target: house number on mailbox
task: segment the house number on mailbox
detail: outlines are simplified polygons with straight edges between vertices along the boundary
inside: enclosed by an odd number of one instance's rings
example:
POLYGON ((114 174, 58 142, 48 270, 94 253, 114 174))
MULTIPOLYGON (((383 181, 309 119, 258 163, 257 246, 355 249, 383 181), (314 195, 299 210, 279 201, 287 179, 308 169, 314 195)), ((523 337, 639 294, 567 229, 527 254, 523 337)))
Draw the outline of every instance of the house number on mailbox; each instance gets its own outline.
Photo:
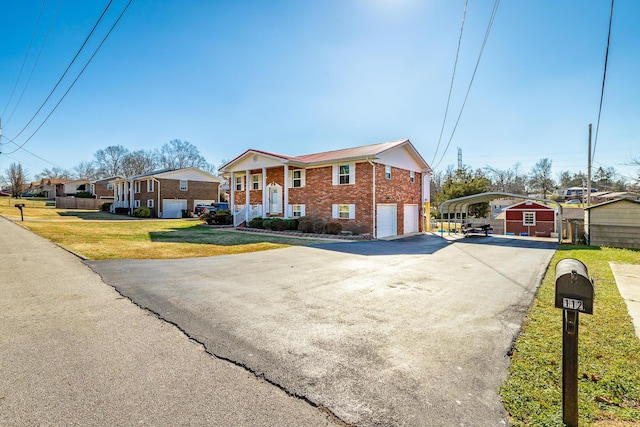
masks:
POLYGON ((584 311, 584 305, 582 300, 566 298, 563 298, 563 308, 573 310, 584 311))

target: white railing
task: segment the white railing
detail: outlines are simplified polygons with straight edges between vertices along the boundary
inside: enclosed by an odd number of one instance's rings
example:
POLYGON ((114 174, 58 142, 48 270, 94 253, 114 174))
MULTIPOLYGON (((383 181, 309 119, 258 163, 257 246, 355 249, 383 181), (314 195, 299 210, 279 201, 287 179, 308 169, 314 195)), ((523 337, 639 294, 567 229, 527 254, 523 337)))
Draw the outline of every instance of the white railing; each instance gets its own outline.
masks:
POLYGON ((248 222, 257 217, 263 217, 263 209, 262 205, 258 204, 259 205, 238 205, 234 206, 233 213, 233 217, 234 227, 236 227, 242 223, 246 220, 248 224, 248 222), (247 216, 247 210, 248 212, 248 219, 247 216))

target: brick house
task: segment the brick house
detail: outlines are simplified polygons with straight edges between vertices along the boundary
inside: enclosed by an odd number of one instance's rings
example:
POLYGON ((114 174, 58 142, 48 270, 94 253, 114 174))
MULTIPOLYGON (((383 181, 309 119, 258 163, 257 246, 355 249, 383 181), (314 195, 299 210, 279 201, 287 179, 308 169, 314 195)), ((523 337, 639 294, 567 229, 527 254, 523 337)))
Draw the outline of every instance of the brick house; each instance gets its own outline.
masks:
POLYGON ((551 233, 557 233, 556 220, 556 209, 550 207, 542 204, 527 200, 504 209, 505 217, 505 233, 509 234, 529 236, 550 237, 551 233))
POLYGON ((152 216, 160 218, 181 218, 184 210, 192 213, 196 204, 208 204, 219 201, 219 191, 220 179, 208 173, 196 168, 170 169, 157 171, 125 178, 117 178, 109 182, 113 185, 113 192, 114 202, 111 208, 114 212, 118 209, 127 209, 131 214, 137 207, 146 206, 151 210, 152 216))
POLYGON ((281 155, 253 149, 249 149, 219 169, 230 182, 230 203, 236 226, 257 217, 278 217, 287 218, 307 216, 327 221, 336 221, 342 223, 343 229, 369 233, 375 238, 394 236, 423 231, 423 203, 429 200, 431 169, 408 139, 300 156, 281 155))
POLYGON ((107 201, 114 201, 114 186, 113 181, 119 179, 124 179, 120 176, 114 176, 108 178, 92 181, 90 185, 90 191, 96 199, 107 201))

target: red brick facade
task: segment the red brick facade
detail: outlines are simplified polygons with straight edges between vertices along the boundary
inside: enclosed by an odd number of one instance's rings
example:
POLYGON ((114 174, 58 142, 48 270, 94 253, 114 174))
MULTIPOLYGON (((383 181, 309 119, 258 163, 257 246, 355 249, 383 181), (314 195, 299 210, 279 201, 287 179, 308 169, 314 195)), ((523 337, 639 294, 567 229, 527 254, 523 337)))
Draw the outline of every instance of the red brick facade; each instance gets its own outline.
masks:
MULTIPOLYGON (((305 216, 321 219, 325 221, 336 221, 342 223, 345 230, 355 226, 365 232, 371 232, 374 220, 373 191, 374 184, 373 175, 374 166, 367 162, 357 162, 355 166, 355 184, 333 185, 333 165, 303 169, 305 185, 298 188, 288 187, 288 205, 305 205, 305 216), (354 219, 333 218, 333 205, 355 205, 354 219)), ((410 171, 393 167, 390 180, 385 177, 385 165, 375 163, 375 204, 397 204, 397 234, 404 234, 404 204, 420 205, 422 194, 422 174, 416 171, 411 182, 410 171)), ((283 207, 285 202, 284 187, 290 185, 288 176, 285 181, 284 167, 266 168, 266 182, 261 182, 260 190, 250 189, 250 204, 254 205, 263 204, 263 192, 270 183, 280 184, 283 188, 281 203, 283 207)), ((242 176, 245 190, 239 191, 235 190, 236 180, 230 184, 234 187, 233 205, 244 205, 246 201, 246 190, 251 184, 251 177, 247 183, 246 177, 242 176)), ((262 180, 262 170, 250 170, 250 175, 259 174, 262 180)), ((300 170, 289 166, 289 172, 300 170)), ((422 231, 422 224, 419 220, 419 231, 422 231)))
POLYGON ((147 207, 150 199, 153 205, 150 209, 154 217, 158 217, 158 198, 160 203, 165 199, 174 199, 187 200, 187 206, 188 210, 192 211, 196 200, 213 200, 218 201, 218 182, 193 181, 187 180, 187 190, 180 190, 180 180, 172 179, 161 179, 153 180, 153 191, 148 191, 147 182, 150 180, 146 178, 134 181, 134 185, 133 189, 134 193, 134 209, 135 207, 135 201, 139 201, 139 207, 147 207), (139 192, 134 191, 139 184, 139 192), (160 197, 158 197, 158 191, 160 191, 160 197))

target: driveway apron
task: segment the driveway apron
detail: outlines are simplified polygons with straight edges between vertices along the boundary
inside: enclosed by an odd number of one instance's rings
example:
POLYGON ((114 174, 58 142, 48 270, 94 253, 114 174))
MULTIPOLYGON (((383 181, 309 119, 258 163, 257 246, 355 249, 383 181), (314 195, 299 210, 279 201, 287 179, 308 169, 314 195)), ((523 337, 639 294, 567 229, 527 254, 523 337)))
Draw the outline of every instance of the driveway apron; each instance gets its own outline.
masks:
POLYGON ((431 235, 421 235, 402 240, 328 244, 315 247, 294 247, 248 254, 193 259, 89 261, 85 262, 125 296, 176 325, 218 357, 229 360, 293 394, 327 408, 346 423, 362 426, 494 426, 507 424, 506 415, 497 392, 506 377, 511 346, 557 245, 550 243, 484 237, 450 241, 431 235))

